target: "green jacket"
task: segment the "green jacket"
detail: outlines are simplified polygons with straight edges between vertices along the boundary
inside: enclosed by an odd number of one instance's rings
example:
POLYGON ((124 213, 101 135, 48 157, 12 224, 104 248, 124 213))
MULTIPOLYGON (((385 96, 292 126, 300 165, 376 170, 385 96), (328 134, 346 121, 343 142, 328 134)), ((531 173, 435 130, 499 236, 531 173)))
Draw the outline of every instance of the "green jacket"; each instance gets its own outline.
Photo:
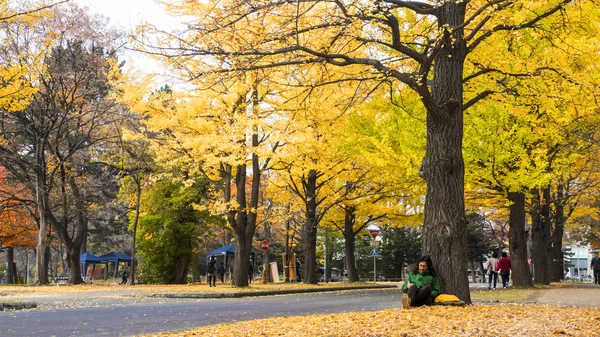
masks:
POLYGON ((408 290, 407 285, 409 283, 415 284, 417 287, 421 287, 427 284, 430 284, 432 288, 431 298, 432 302, 440 293, 440 282, 436 275, 435 277, 429 270, 422 274, 417 273, 419 272, 413 273, 414 272, 409 273, 402 287, 402 290, 405 294, 408 290))

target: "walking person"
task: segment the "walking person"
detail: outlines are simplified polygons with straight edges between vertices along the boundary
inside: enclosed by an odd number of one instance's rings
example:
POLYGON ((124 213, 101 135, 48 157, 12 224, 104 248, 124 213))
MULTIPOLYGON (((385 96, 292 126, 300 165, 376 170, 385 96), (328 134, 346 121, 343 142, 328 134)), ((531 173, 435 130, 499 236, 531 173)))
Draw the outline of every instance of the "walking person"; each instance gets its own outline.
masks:
POLYGON ((207 275, 208 283, 210 287, 216 287, 216 279, 217 273, 215 263, 216 265, 216 262, 214 256, 211 256, 207 266, 207 275))
POLYGON ((508 285, 511 267, 511 261, 508 257, 506 252, 503 252, 499 261, 498 260, 497 268, 502 280, 503 288, 508 288, 508 285))
POLYGON ((491 258, 487 260, 487 265, 486 269, 489 280, 488 279, 489 282, 488 289, 492 289, 492 279, 493 281, 493 289, 496 290, 497 283, 498 277, 498 254, 494 252, 491 258))
POLYGON ((127 284, 128 278, 127 270, 124 269, 122 273, 122 280, 120 284, 122 285, 127 284))
POLYGON ((218 270, 218 274, 220 279, 223 284, 224 282, 225 268, 223 263, 222 261, 219 265, 218 270))
POLYGON ((599 253, 595 252, 593 257, 591 261, 590 268, 593 272, 594 280, 594 284, 599 285, 600 285, 600 260, 599 253))
POLYGON ((251 284, 253 279, 254 273, 254 268, 252 263, 250 260, 248 268, 248 283, 251 284))
POLYGON ((409 308, 413 306, 431 305, 440 292, 440 282, 432 266, 432 262, 430 256, 422 256, 417 261, 417 269, 409 273, 402 287, 402 303, 404 308, 409 308))

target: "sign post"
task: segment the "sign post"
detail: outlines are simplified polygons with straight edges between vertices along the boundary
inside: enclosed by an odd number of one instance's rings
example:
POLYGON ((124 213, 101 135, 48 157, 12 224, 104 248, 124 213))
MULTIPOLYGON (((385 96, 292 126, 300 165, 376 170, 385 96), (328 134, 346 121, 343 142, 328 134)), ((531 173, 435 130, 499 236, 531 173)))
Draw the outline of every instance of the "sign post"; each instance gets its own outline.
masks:
POLYGON ((377 243, 376 239, 380 231, 381 230, 377 228, 375 229, 368 229, 368 230, 370 234, 373 239, 371 242, 372 242, 373 249, 371 251, 369 255, 373 257, 374 259, 374 268, 373 272, 374 276, 374 282, 378 281, 377 280, 376 275, 376 261, 377 257, 380 257, 380 253, 378 249, 377 248, 377 243))

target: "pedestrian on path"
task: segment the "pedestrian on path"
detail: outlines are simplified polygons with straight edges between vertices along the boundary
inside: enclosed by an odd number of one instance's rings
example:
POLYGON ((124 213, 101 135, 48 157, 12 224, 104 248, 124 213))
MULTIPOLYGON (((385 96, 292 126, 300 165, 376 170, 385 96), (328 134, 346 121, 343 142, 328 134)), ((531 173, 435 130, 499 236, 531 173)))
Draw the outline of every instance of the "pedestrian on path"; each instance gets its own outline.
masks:
POLYGON ((496 288, 498 277, 498 257, 497 253, 494 252, 491 258, 487 260, 487 265, 486 270, 488 275, 489 281, 488 289, 492 289, 492 278, 493 280, 493 289, 496 290, 496 288))
POLYGON ((215 257, 211 256, 207 266, 207 275, 208 283, 210 287, 216 287, 216 279, 217 273, 215 263, 216 265, 215 257))
POLYGON ((220 279, 223 284, 224 282, 225 268, 223 263, 222 261, 219 265, 218 270, 218 274, 220 279))
POLYGON ((594 284, 599 285, 600 285, 600 260, 599 253, 595 252, 593 257, 591 261, 590 269, 593 271, 594 279, 594 284))
POLYGON ((127 284, 128 279, 128 275, 126 270, 123 270, 122 275, 122 280, 120 284, 122 285, 127 284))
POLYGON ((248 283, 251 284, 253 279, 254 273, 254 268, 252 262, 252 261, 249 262, 248 271, 248 283))
POLYGON ((409 273, 402 287, 402 303, 404 308, 409 308, 412 306, 430 305, 440 293, 440 282, 432 266, 432 262, 430 256, 422 256, 416 261, 418 269, 409 273))
POLYGON ((508 288, 508 285, 511 267, 511 261, 508 257, 506 252, 503 252, 499 261, 498 260, 497 268, 499 275, 500 275, 502 280, 503 288, 508 288))

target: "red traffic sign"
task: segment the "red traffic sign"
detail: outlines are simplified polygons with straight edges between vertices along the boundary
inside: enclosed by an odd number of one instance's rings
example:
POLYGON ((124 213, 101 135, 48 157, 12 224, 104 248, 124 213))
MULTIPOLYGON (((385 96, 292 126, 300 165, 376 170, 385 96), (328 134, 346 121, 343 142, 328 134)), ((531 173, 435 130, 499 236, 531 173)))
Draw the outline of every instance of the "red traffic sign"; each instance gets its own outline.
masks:
POLYGON ((379 229, 370 229, 369 232, 370 234, 373 238, 374 239, 377 237, 380 231, 379 229))
POLYGON ((269 244, 270 244, 268 240, 263 240, 261 243, 261 248, 264 252, 265 251, 269 249, 269 244))

